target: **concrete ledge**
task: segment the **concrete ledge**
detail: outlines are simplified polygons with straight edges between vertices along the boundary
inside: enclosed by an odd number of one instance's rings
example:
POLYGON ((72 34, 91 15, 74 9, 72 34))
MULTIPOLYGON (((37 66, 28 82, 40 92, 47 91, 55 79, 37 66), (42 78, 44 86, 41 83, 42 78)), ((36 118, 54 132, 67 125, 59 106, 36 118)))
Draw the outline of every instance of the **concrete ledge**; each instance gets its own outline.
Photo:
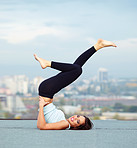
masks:
POLYGON ((94 125, 95 125, 93 129, 94 130, 82 131, 61 130, 57 131, 51 130, 45 131, 41 131, 36 128, 36 125, 37 121, 35 120, 0 120, 0 144, 2 148, 29 148, 33 147, 38 148, 42 147, 51 148, 65 148, 63 147, 70 148, 68 147, 75 148, 117 148, 115 147, 122 148, 131 148, 129 147, 136 148, 137 146, 136 138, 137 136, 137 121, 125 121, 107 120, 103 121, 99 120, 97 121, 93 121, 94 125))

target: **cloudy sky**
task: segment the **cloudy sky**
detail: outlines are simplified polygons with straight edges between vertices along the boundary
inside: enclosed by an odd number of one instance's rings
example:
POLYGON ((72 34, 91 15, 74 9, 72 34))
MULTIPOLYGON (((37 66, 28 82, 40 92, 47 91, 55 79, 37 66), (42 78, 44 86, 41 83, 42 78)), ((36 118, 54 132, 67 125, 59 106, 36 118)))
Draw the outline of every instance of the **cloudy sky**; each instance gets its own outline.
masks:
POLYGON ((83 67, 84 71, 82 77, 87 78, 91 77, 97 74, 98 68, 102 67, 108 69, 109 75, 116 78, 123 77, 132 77, 137 78, 137 0, 68 0, 19 0, 0 0, 0 76, 19 74, 25 74, 30 77, 39 76, 48 77, 58 72, 50 69, 42 70, 39 65, 34 59, 33 56, 34 52, 39 56, 48 60, 67 62, 73 62, 78 55, 96 43, 97 39, 102 38, 106 40, 110 40, 116 43, 118 47, 113 49, 112 47, 101 50, 94 55, 83 67))

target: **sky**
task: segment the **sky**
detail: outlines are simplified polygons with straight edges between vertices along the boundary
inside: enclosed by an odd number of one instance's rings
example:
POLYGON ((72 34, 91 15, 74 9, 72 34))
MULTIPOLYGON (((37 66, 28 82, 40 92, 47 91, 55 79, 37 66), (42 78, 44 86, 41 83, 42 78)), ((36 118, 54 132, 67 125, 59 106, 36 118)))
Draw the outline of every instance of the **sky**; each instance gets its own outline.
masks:
POLYGON ((46 78, 56 74, 58 71, 49 68, 42 70, 38 62, 34 60, 33 54, 35 53, 39 56, 48 60, 53 61, 72 63, 80 54, 95 44, 99 38, 112 41, 117 45, 117 48, 111 47, 104 48, 93 55, 83 67, 83 73, 82 78, 90 78, 97 74, 98 69, 101 67, 107 69, 110 77, 117 78, 137 78, 137 0, 68 0, 28 0, 0 0, 0 76, 11 75, 17 75, 24 74, 31 78, 38 76, 42 76, 46 78))

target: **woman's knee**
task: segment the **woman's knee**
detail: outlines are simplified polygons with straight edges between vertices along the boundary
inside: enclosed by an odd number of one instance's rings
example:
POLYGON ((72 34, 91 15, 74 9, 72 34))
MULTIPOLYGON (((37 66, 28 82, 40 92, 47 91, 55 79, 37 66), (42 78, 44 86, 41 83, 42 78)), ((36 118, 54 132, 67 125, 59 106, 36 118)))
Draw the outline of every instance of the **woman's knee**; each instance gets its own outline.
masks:
POLYGON ((82 74, 82 70, 81 66, 80 66, 76 64, 75 63, 76 69, 76 71, 78 75, 81 75, 82 74))

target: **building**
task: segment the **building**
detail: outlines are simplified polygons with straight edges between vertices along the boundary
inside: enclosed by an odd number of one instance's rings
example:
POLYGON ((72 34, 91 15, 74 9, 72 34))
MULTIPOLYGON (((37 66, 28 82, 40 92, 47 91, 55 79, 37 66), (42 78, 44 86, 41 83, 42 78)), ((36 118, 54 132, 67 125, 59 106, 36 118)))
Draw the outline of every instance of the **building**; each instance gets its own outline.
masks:
MULTIPOLYGON (((0 80, 2 81, 1 85, 1 89, 2 88, 6 89, 4 90, 9 89, 11 92, 11 94, 16 94, 16 84, 14 80, 14 76, 5 76, 0 80)), ((3 93, 1 90, 1 94, 7 94, 7 93, 3 91, 3 93)))
POLYGON ((38 92, 38 88, 40 84, 43 80, 43 78, 41 77, 35 77, 30 83, 29 88, 29 92, 33 94, 37 94, 38 92))
POLYGON ((98 73, 98 81, 101 82, 108 82, 108 70, 104 68, 99 68, 98 73))
POLYGON ((18 76, 14 76, 14 80, 16 85, 16 93, 23 94, 27 94, 28 92, 28 83, 29 85, 28 77, 27 77, 24 75, 16 75, 18 76))
POLYGON ((28 77, 24 75, 15 75, 13 76, 7 76, 3 77, 1 84, 1 87, 5 89, 10 90, 11 93, 9 93, 13 95, 18 93, 19 94, 27 94, 28 92, 28 86, 29 84, 28 77))
POLYGON ((12 113, 21 112, 26 112, 27 110, 23 102, 19 96, 13 96, 15 95, 11 96, 0 95, 0 99, 1 105, 2 110, 5 111, 12 113))

